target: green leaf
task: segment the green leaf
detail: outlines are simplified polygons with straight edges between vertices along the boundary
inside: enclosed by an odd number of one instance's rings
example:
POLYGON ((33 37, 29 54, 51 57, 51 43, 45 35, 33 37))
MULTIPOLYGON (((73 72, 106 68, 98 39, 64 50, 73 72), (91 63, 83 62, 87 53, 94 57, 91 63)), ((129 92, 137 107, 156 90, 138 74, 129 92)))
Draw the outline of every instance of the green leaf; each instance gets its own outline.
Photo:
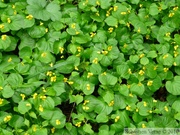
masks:
POLYGON ((175 119, 179 121, 180 119, 180 112, 174 115, 174 117, 175 119))
POLYGON ((130 61, 135 64, 136 63, 137 63, 139 59, 138 55, 130 55, 130 61))
POLYGON ((138 4, 140 0, 131 0, 129 1, 133 4, 137 4, 136 5, 138 4))
POLYGON ((7 81, 12 87, 16 87, 21 86, 22 82, 23 84, 23 79, 21 75, 17 73, 11 73, 7 79, 7 81))
POLYGON ((71 103, 75 102, 77 105, 83 101, 83 96, 79 95, 69 95, 70 100, 70 104, 71 103))
POLYGON ((89 124, 84 124, 83 126, 83 130, 87 133, 92 134, 95 132, 92 130, 92 126, 89 124))
POLYGON ((164 65, 167 66, 172 66, 174 61, 174 59, 172 55, 168 53, 165 54, 159 57, 160 62, 164 65))
POLYGON ((112 16, 110 16, 106 18, 105 21, 106 22, 108 26, 116 26, 118 23, 117 19, 112 16))
POLYGON ((141 116, 148 116, 149 114, 149 112, 147 112, 151 109, 147 106, 146 105, 145 107, 143 102, 139 102, 137 105, 138 111, 141 116))
POLYGON ((106 123, 108 121, 108 117, 105 113, 101 113, 97 115, 96 120, 98 123, 106 123))
POLYGON ((25 119, 21 116, 17 115, 13 115, 13 116, 10 122, 9 121, 10 126, 16 128, 14 129, 19 129, 24 126, 24 122, 23 124, 24 120, 25 119))
POLYGON ((130 75, 128 72, 129 68, 130 67, 126 64, 121 64, 123 65, 118 65, 116 68, 118 74, 123 78, 124 78, 128 79, 130 75))
POLYGON ((26 101, 22 101, 24 100, 20 101, 18 105, 18 109, 19 113, 24 114, 29 111, 32 107, 30 103, 26 101))
POLYGON ((126 105, 125 101, 124 96, 123 96, 119 94, 115 94, 114 97, 114 101, 113 110, 116 110, 123 109, 127 106, 126 105))
POLYGON ((48 135, 48 133, 47 128, 39 128, 35 131, 34 135, 48 135))
POLYGON ((175 111, 180 112, 180 108, 179 103, 180 105, 180 100, 176 100, 172 105, 172 107, 175 111))
POLYGON ((101 73, 102 72, 102 68, 101 68, 100 64, 93 64, 91 65, 90 66, 90 72, 94 74, 95 75, 97 75, 101 73))
POLYGON ((108 90, 109 91, 105 91, 102 96, 105 102, 108 104, 113 100, 114 100, 114 93, 112 91, 108 90))
POLYGON ((99 75, 98 78, 101 83, 101 84, 106 85, 115 85, 117 82, 117 77, 114 76, 109 73, 103 73, 99 75))
POLYGON ((3 88, 2 92, 2 96, 5 98, 9 98, 13 96, 14 95, 14 91, 11 87, 10 85, 7 85, 3 88))
POLYGON ((133 83, 130 88, 130 91, 135 94, 138 95, 142 95, 144 93, 145 89, 144 85, 140 83, 139 84, 133 83))
POLYGON ((153 2, 150 6, 149 10, 149 14, 153 16, 158 14, 159 13, 158 6, 154 3, 153 2))
MULTIPOLYGON (((154 92, 158 90, 162 85, 162 81, 160 77, 158 75, 156 78, 152 80, 152 85, 147 87, 149 88, 149 89, 154 92)), ((149 81, 151 81, 150 79, 149 81)), ((148 83, 147 84, 148 86, 148 83)))
POLYGON ((149 63, 149 59, 146 57, 144 57, 140 59, 140 63, 143 65, 147 65, 149 63))
POLYGON ((180 80, 180 76, 176 76, 175 75, 174 80, 170 81, 167 81, 165 85, 166 88, 168 92, 174 95, 180 95, 180 82, 179 84, 180 80))
POLYGON ((82 85, 82 89, 85 95, 89 95, 93 93, 95 88, 94 84, 93 84, 89 82, 84 82, 82 85))
POLYGON ((53 90, 56 92, 56 96, 60 96, 61 94, 65 92, 65 86, 64 82, 55 82, 54 84, 53 82, 52 88, 53 86, 53 90))
POLYGON ((54 58, 54 57, 50 52, 46 51, 44 52, 40 52, 39 56, 39 60, 44 63, 48 63, 53 62, 54 58))
POLYGON ((28 34, 33 38, 39 38, 43 37, 46 33, 46 28, 43 26, 35 26, 31 27, 28 31, 28 34))
POLYGON ((6 50, 10 45, 11 44, 11 40, 9 36, 5 35, 1 35, 0 42, 1 46, 0 44, 0 49, 6 50))

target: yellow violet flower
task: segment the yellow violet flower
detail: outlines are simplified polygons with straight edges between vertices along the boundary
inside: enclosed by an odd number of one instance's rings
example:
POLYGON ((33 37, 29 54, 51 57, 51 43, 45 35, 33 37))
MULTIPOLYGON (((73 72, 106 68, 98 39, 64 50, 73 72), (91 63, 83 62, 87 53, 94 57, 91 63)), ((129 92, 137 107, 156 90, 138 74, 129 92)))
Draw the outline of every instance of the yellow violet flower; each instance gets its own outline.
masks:
POLYGON ((141 29, 139 27, 137 31, 139 34, 141 31, 141 29))
POLYGON ((82 122, 78 122, 74 125, 77 127, 80 127, 82 122))
POLYGON ((46 51, 45 53, 44 51, 41 55, 41 57, 46 57, 47 55, 46 51))
POLYGON ((56 125, 60 125, 61 124, 60 120, 57 119, 56 121, 56 125))
POLYGON ((44 96, 40 96, 40 99, 45 100, 46 98, 45 94, 44 96))
POLYGON ((82 49, 79 45, 77 48, 78 52, 81 52, 82 50, 82 49))
POLYGON ((7 122, 11 120, 12 116, 9 115, 4 118, 4 122, 7 122))
POLYGON ((107 55, 108 53, 108 51, 102 51, 102 54, 107 55))
POLYGON ((120 118, 120 116, 116 116, 114 121, 117 122, 120 118))
POLYGON ((21 99, 24 100, 26 96, 24 95, 26 94, 21 94, 19 95, 23 98, 21 99))
POLYGON ((177 6, 172 9, 175 11, 179 10, 178 9, 178 6, 177 6))
POLYGON ((7 35, 2 35, 1 38, 2 40, 6 40, 7 39, 7 35))
POLYGON ((84 100, 83 106, 84 104, 85 106, 88 102, 89 104, 89 100, 84 100))
POLYGON ((93 32, 91 32, 90 35, 91 38, 95 36, 97 34, 93 32))
POLYGON ((46 34, 49 30, 47 27, 45 30, 46 34))
POLYGON ((167 113, 169 111, 167 106, 165 106, 164 109, 167 113))
POLYGON ((11 62, 12 60, 11 56, 8 60, 8 62, 11 62))
POLYGON ((129 93, 129 97, 133 97, 133 94, 131 93, 129 93))
POLYGON ((82 110, 89 110, 89 108, 90 107, 86 106, 81 107, 84 109, 82 110))
POLYGON ((100 75, 106 75, 108 73, 104 72, 100 75))
POLYGON ((93 73, 89 72, 88 73, 87 78, 91 78, 89 77, 93 76, 93 73))
POLYGON ((174 45, 174 50, 177 50, 179 46, 177 44, 175 47, 174 45))
POLYGON ((113 10, 116 11, 118 10, 118 6, 114 6, 113 10))
POLYGON ((97 3, 95 4, 100 5, 100 2, 98 1, 95 2, 97 3))
POLYGON ((108 27, 108 32, 111 33, 112 33, 114 29, 115 28, 111 27, 109 29, 108 27))
POLYGON ((140 111, 138 110, 140 109, 136 108, 136 112, 140 111))
POLYGON ((46 75, 51 77, 53 74, 53 72, 52 71, 48 71, 46 74, 46 75))
POLYGON ((140 70, 138 74, 142 76, 142 74, 143 76, 145 72, 142 70, 140 70))
POLYGON ((171 33, 169 32, 168 32, 164 35, 167 37, 169 37, 171 33))
POLYGON ((27 103, 26 106, 29 107, 32 105, 29 103, 27 103))
POLYGON ((147 102, 144 101, 143 104, 144 108, 145 107, 147 106, 147 102))
POLYGON ((11 19, 9 18, 7 18, 7 22, 10 23, 11 23, 11 19))
POLYGON ((147 82, 147 86, 152 86, 153 82, 154 81, 150 80, 147 82))
POLYGON ((66 82, 70 85, 75 84, 73 83, 75 82, 71 81, 66 82))
POLYGON ((146 126, 143 122, 142 127, 142 128, 146 128, 146 126))
POLYGON ((172 13, 169 13, 168 17, 173 17, 174 15, 173 11, 172 13))
POLYGON ((33 19, 33 16, 32 15, 28 15, 27 17, 26 15, 26 19, 31 20, 33 19))
POLYGON ((98 58, 95 58, 92 62, 92 63, 97 64, 98 62, 98 58))
POLYGON ((0 91, 4 89, 2 88, 4 87, 0 86, 0 91))
POLYGON ((122 12, 119 14, 124 15, 128 14, 126 13, 128 12, 122 12))
POLYGON ((44 107, 43 109, 42 105, 39 105, 39 111, 42 112, 44 111, 44 107))
POLYGON ((170 69, 168 68, 165 68, 163 69, 165 73, 166 72, 170 69))
POLYGON ((4 29, 5 25, 4 27, 4 24, 0 24, 0 29, 4 29))
POLYGON ((40 26, 41 26, 45 23, 42 22, 40 22, 40 26))
POLYGON ((63 47, 59 47, 59 50, 61 54, 63 53, 64 49, 63 47))
POLYGON ((55 128, 53 128, 55 127, 51 128, 51 133, 54 133, 55 132, 55 128))
POLYGON ((64 77, 63 80, 65 82, 69 81, 67 80, 69 79, 64 77))
POLYGON ((139 58, 142 58, 146 55, 143 53, 139 55, 139 58))
POLYGON ((15 9, 17 7, 14 5, 12 5, 12 9, 15 9))
POLYGON ((112 50, 112 46, 108 46, 107 50, 110 51, 112 50))
POLYGON ((58 77, 55 76, 53 76, 50 78, 51 82, 56 82, 56 78, 58 77))
POLYGON ((129 104, 127 107, 126 105, 126 110, 130 111, 131 110, 131 106, 129 104))
POLYGON ((113 100, 107 105, 109 106, 113 106, 114 104, 114 100, 113 100))
POLYGON ((37 99, 36 98, 38 94, 36 93, 33 94, 33 99, 37 99))
POLYGON ((86 87, 87 90, 90 90, 91 89, 90 84, 87 84, 86 87))
POLYGON ((163 56, 163 59, 166 59, 168 56, 168 54, 167 54, 163 56))
POLYGON ((0 105, 2 105, 4 100, 5 99, 1 99, 0 97, 0 105))
POLYGON ((71 23, 71 28, 75 29, 76 28, 76 24, 74 22, 72 25, 71 23))

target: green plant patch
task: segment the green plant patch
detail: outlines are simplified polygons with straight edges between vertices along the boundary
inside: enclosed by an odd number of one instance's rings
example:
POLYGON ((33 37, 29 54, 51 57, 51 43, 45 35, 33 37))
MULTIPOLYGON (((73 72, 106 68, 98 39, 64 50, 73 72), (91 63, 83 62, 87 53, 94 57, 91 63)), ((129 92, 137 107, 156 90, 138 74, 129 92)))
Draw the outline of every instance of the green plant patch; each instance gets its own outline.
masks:
POLYGON ((99 135, 118 135, 123 134, 125 128, 179 128, 180 114, 179 100, 180 90, 180 18, 180 0, 174 0, 169 1, 165 0, 160 1, 154 0, 145 1, 135 0, 32 0, 1 0, 0 3, 0 135, 99 135))

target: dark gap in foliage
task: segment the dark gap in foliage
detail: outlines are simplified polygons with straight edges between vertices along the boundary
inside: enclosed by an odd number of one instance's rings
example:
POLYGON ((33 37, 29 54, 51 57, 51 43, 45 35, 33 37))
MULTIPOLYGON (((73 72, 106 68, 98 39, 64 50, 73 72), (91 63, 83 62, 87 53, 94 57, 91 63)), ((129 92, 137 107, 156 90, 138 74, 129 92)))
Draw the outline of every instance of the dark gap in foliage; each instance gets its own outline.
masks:
POLYGON ((157 100, 161 100, 159 101, 165 102, 166 100, 167 95, 167 91, 165 87, 161 87, 160 89, 155 92, 153 97, 157 100))

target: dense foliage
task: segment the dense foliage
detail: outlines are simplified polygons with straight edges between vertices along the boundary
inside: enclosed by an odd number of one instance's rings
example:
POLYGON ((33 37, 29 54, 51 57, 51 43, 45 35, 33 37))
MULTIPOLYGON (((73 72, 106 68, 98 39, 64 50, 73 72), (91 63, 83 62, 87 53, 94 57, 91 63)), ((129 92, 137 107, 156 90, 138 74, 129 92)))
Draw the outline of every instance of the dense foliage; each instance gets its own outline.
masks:
POLYGON ((122 134, 123 130, 128 127, 137 128, 167 127, 180 128, 180 97, 179 99, 180 91, 180 36, 179 32, 180 24, 180 0, 85 0, 0 0, 0 32, 1 36, 0 41, 0 135, 83 135, 88 134, 107 135, 122 134))

